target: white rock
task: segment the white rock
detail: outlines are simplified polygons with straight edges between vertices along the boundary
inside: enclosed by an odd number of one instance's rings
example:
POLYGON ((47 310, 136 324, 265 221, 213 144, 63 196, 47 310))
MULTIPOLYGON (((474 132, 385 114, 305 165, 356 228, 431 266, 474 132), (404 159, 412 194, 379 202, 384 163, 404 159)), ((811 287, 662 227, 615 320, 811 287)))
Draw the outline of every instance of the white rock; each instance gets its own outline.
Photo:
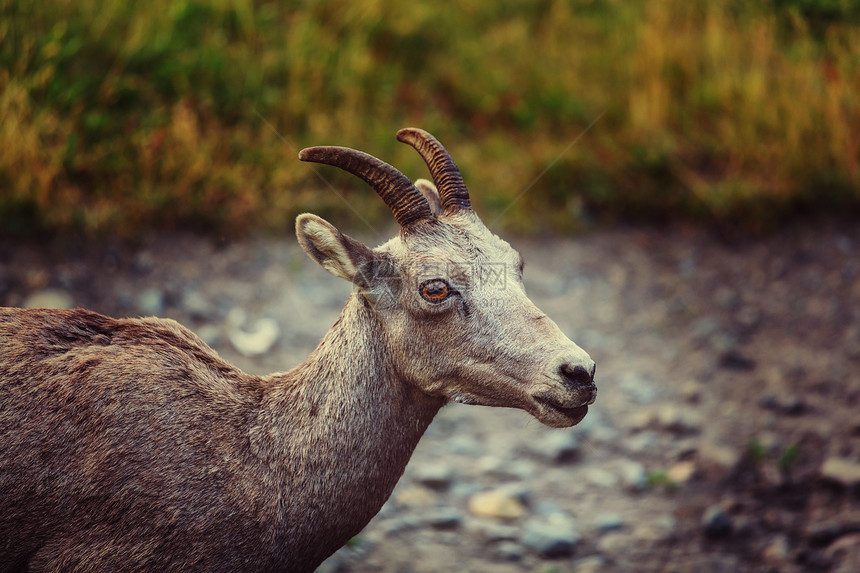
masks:
POLYGON ((574 563, 573 568, 574 573, 600 573, 606 570, 606 560, 601 556, 597 555, 593 555, 578 560, 574 563))
POLYGON ((727 473, 733 470, 737 466, 741 459, 740 453, 733 448, 713 443, 709 441, 704 441, 697 445, 697 461, 699 468, 708 473, 715 473, 719 475, 727 473))
POLYGON ((416 481, 429 488, 439 491, 447 490, 450 486, 455 476, 453 469, 449 466, 441 464, 421 464, 416 467, 414 474, 416 481))
POLYGON ((501 560, 512 562, 517 562, 522 559, 524 552, 523 548, 520 544, 513 541, 499 541, 494 548, 494 554, 501 560))
POLYGON ((695 432, 699 430, 702 424, 702 420, 701 416, 698 412, 687 407, 683 408, 670 404, 666 404, 657 409, 656 415, 657 421, 660 427, 666 430, 678 433, 695 432))
POLYGON ((55 289, 44 289, 28 295, 23 304, 23 308, 68 309, 73 308, 74 304, 72 297, 67 293, 63 291, 55 289))
POLYGON ((508 492, 499 489, 477 493, 470 497, 468 506, 471 513, 477 516, 492 517, 502 519, 515 519, 522 516, 526 513, 526 509, 523 503, 514 495, 508 492))
POLYGON ((829 481, 835 482, 841 485, 848 487, 854 486, 860 484, 860 463, 838 457, 828 457, 822 465, 820 472, 821 477, 829 481))
POLYGON ((784 535, 778 535, 766 545, 762 552, 762 557, 767 562, 776 565, 782 565, 790 558, 790 552, 788 542, 784 535))
POLYGON ((695 464, 691 461, 681 461, 671 466, 666 473, 666 478, 672 483, 681 485, 686 483, 691 480, 695 473, 695 464))
POLYGON ((584 470, 584 476, 587 481, 592 484, 601 487, 613 487, 617 485, 619 480, 617 476, 611 472, 601 468, 592 467, 584 470))
POLYGON ((624 555, 628 552, 630 547, 636 542, 631 535, 627 533, 617 532, 613 532, 601 537, 597 542, 597 548, 599 552, 610 557, 616 555, 624 555))
POLYGON ((512 461, 492 455, 485 455, 477 460, 474 465, 475 470, 479 473, 494 477, 508 479, 510 478, 523 479, 529 478, 536 470, 534 464, 528 460, 522 459, 512 461))
POLYGON ((471 534, 488 543, 493 543, 501 541, 512 541, 518 539, 521 529, 517 526, 504 524, 494 520, 480 519, 471 518, 465 521, 465 529, 471 534))
POLYGON ((415 507, 430 507, 436 504, 437 498, 435 494, 430 490, 426 488, 418 486, 407 486, 399 489, 395 495, 395 501, 398 506, 415 507))
POLYGON ((625 524, 624 516, 619 513, 613 512, 605 512, 598 515, 595 520, 595 526, 598 531, 605 532, 616 530, 622 528, 625 524))
POLYGON ((524 546, 545 558, 558 558, 572 555, 580 541, 581 537, 571 520, 565 516, 557 514, 545 519, 531 519, 524 526, 521 541, 524 546))
POLYGON ((643 465, 632 460, 619 460, 618 465, 618 472, 622 485, 626 488, 631 490, 638 491, 645 489, 648 485, 648 475, 643 465))
POLYGON ((554 463, 562 463, 574 460, 578 455, 580 446, 578 437, 573 433, 569 431, 552 431, 544 434, 541 438, 530 444, 530 449, 539 456, 554 463))
POLYGON ((632 452, 646 452, 658 449, 659 445, 658 436, 654 431, 646 430, 626 439, 623 444, 626 449, 632 452))
POLYGON ((276 321, 267 317, 260 318, 253 324, 249 330, 243 330, 240 325, 245 322, 245 312, 238 308, 234 308, 228 316, 227 321, 229 327, 228 338, 237 351, 246 356, 251 357, 261 355, 269 351, 274 345, 280 335, 280 329, 276 321))
POLYGON ((458 509, 441 507, 428 510, 422 516, 426 523, 435 529, 454 529, 460 526, 463 519, 463 515, 458 509))

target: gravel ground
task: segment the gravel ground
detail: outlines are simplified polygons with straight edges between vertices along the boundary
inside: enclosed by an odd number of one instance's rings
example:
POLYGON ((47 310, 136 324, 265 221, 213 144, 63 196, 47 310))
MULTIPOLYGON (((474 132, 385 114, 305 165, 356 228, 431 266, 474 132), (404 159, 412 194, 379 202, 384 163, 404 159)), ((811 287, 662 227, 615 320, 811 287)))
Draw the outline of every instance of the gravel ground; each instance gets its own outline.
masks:
MULTIPOLYGON (((451 405, 443 409, 426 434, 388 504, 359 536, 322 566, 321 571, 427 572, 432 571, 819 571, 860 572, 860 226, 819 220, 755 242, 728 242, 698 230, 618 229, 571 239, 511 241, 527 259, 526 284, 531 298, 598 362, 599 399, 580 426, 564 430, 545 428, 521 411, 451 405)), ((51 244, 0 242, 0 305, 81 306, 115 316, 159 315, 174 318, 196 331, 222 355, 252 373, 286 370, 305 358, 334 321, 351 287, 312 264, 292 238, 225 243, 191 236, 159 236, 128 246, 55 241, 51 244)))

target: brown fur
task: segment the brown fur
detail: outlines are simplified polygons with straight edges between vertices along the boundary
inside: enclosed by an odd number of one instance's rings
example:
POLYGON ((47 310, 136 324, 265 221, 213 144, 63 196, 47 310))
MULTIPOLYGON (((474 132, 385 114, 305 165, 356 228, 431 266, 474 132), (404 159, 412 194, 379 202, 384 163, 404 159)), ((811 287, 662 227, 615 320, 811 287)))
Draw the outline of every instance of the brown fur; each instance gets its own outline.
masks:
POLYGON ((263 378, 248 375, 227 364, 195 335, 173 321, 156 319, 114 320, 92 312, 0 309, 0 571, 152 571, 235 571, 310 570, 364 527, 389 495, 422 433, 443 402, 396 384, 392 376, 363 376, 368 370, 391 371, 386 355, 361 352, 368 330, 355 324, 369 311, 352 302, 309 361, 290 372, 263 378), (351 353, 353 370, 325 361, 330 353, 351 353), (374 407, 373 420, 364 414, 374 407))
POLYGON ((331 273, 356 285, 338 320, 308 359, 289 372, 262 377, 248 375, 227 363, 195 335, 175 322, 153 318, 116 320, 86 311, 0 309, 0 571, 311 571, 369 522, 391 493, 420 438, 440 407, 450 400, 471 404, 522 408, 547 425, 562 427, 578 424, 595 398, 594 362, 526 297, 522 282, 522 258, 507 243, 490 233, 459 195, 445 210, 435 186, 425 181, 412 194, 423 202, 420 219, 378 249, 369 248, 308 213, 297 218, 297 237, 308 255, 331 273), (446 283, 449 296, 438 301, 423 297, 420 285, 446 283))

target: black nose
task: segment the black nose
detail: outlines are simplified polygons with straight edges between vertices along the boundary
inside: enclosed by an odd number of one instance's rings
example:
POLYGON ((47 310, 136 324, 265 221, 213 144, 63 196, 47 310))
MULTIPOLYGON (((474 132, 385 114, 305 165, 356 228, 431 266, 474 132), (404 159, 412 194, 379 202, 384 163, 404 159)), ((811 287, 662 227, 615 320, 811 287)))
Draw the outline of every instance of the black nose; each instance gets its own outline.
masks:
POLYGON ((590 373, 585 367, 581 365, 563 364, 559 370, 562 377, 571 388, 575 389, 588 387, 593 385, 594 374, 596 370, 596 365, 592 364, 590 373))

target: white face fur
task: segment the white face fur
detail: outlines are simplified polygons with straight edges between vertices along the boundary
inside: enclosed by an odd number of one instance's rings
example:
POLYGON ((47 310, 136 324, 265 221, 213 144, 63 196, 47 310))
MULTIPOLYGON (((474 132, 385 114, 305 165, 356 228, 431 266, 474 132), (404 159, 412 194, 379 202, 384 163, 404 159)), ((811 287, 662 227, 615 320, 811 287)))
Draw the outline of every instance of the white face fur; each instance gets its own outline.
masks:
MULTIPOLYGON (((384 331, 381 337, 403 377, 427 393, 467 404, 521 408, 549 426, 564 427, 579 423, 598 392, 593 383, 594 364, 589 355, 565 336, 554 322, 527 298, 522 281, 522 260, 518 252, 487 229, 474 212, 464 211, 418 225, 373 250, 346 236, 325 221, 313 215, 301 215, 297 221, 298 239, 309 255, 331 273, 354 283, 357 292, 379 316, 384 331)), ((436 189, 422 180, 419 187, 426 197, 436 189)))

